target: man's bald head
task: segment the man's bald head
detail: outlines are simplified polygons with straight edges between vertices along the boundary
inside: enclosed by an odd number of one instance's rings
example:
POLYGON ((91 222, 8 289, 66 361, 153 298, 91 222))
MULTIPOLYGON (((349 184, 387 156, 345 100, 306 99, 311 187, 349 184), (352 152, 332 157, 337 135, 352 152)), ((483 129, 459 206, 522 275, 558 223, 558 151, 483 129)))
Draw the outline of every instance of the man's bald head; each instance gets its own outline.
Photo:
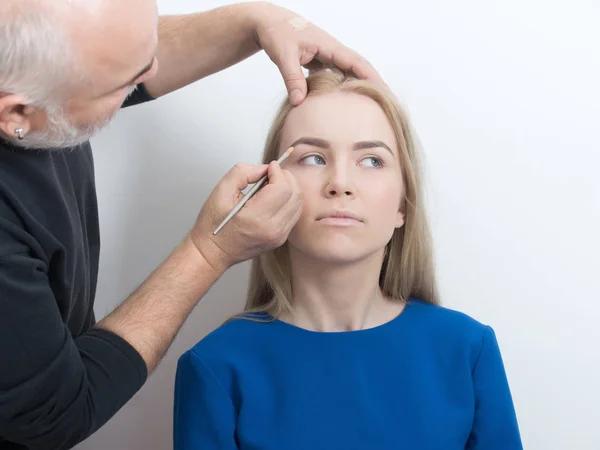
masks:
MULTIPOLYGON (((0 9, 0 67, 0 132, 6 134, 15 123, 9 123, 6 114, 7 106, 2 104, 2 97, 9 95, 21 97, 23 106, 74 111, 62 119, 83 124, 88 128, 109 119, 117 109, 119 97, 124 97, 131 88, 128 83, 154 56, 157 43, 157 16, 155 0, 1 0, 0 9)), ((29 123, 33 131, 43 126, 29 123)))
POLYGON ((94 46, 86 41, 86 31, 90 34, 102 27, 102 23, 106 16, 112 12, 118 12, 119 3, 128 3, 117 0, 2 0, 0 7, 0 61, 7 62, 0 67, 0 93, 14 93, 25 95, 33 102, 37 103, 60 98, 71 88, 81 82, 86 75, 85 58, 85 50, 94 46))

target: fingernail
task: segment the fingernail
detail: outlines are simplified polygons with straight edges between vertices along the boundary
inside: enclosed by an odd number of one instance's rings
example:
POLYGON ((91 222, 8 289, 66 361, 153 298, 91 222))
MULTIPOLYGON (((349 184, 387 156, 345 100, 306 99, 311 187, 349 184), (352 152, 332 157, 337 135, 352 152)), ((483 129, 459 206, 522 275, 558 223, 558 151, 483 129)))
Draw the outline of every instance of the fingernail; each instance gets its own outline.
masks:
POLYGON ((301 101, 303 96, 302 91, 298 89, 293 89, 290 95, 290 96, 292 103, 297 103, 301 101))

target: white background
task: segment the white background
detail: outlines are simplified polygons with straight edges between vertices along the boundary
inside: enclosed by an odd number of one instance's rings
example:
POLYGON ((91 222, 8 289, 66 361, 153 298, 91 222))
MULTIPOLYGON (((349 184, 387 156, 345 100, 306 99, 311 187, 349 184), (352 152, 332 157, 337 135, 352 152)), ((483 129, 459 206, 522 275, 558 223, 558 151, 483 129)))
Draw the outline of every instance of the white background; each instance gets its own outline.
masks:
MULTIPOLYGON (((426 153, 427 185, 443 303, 492 326, 497 332, 515 401, 525 448, 537 450, 600 450, 600 332, 597 323, 600 312, 600 175, 600 61, 600 5, 597 0, 407 1, 282 0, 277 3, 305 16, 369 58, 409 109, 426 153)), ((210 191, 228 169, 238 161, 258 163, 269 124, 285 91, 278 70, 263 52, 238 65, 152 103, 123 111, 113 125, 94 140, 103 245, 96 311, 100 319, 129 294, 163 260, 189 229, 210 191)), ((199 304, 163 362, 142 390, 116 417, 78 449, 171 449, 173 383, 177 358, 244 303, 248 265, 244 263, 227 272, 199 304)), ((189 13, 224 5, 222 1, 160 0, 161 14, 189 13)))

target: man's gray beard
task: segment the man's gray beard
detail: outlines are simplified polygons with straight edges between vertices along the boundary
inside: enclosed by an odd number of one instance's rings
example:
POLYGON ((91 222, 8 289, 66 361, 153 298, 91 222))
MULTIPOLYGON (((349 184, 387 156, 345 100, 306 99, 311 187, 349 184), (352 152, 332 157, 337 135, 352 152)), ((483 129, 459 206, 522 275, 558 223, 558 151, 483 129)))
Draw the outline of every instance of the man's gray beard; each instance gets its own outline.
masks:
POLYGON ((75 125, 71 123, 66 115, 63 111, 57 109, 52 111, 47 111, 47 125, 46 129, 32 132, 26 135, 25 139, 17 142, 17 146, 27 149, 52 149, 75 148, 89 141, 92 137, 109 124, 116 112, 102 121, 97 123, 82 125, 75 125))
MULTIPOLYGON (((54 107, 50 108, 46 108, 47 118, 47 126, 45 130, 33 131, 27 134, 24 139, 16 142, 19 147, 27 149, 50 149, 76 148, 85 143, 107 126, 114 118, 119 110, 117 110, 109 116, 99 122, 81 125, 76 125, 71 122, 68 117, 60 107, 54 107)), ((128 93, 128 97, 136 88, 131 86, 128 93)))

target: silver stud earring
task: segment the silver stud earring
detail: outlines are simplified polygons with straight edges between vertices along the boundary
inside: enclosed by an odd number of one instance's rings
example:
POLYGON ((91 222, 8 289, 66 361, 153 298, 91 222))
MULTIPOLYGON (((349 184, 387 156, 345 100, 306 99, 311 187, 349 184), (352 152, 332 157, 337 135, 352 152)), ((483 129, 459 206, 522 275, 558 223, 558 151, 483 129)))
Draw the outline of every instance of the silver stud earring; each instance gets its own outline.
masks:
POLYGON ((21 128, 17 128, 15 131, 16 134, 19 140, 23 140, 24 138, 23 129, 21 128))

